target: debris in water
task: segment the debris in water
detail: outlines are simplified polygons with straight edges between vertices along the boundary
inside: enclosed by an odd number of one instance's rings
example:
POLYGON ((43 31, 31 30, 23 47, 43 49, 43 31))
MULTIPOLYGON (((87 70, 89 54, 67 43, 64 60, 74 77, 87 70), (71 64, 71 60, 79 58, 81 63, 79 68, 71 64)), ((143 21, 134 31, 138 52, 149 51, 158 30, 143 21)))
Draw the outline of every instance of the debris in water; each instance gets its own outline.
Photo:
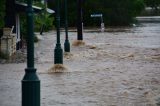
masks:
POLYGON ((67 59, 69 59, 74 55, 69 52, 64 52, 64 57, 67 59))
POLYGON ((146 59, 156 60, 160 60, 160 54, 156 54, 156 55, 149 56, 145 56, 146 59))
POLYGON ((155 55, 151 56, 152 59, 160 60, 160 54, 155 55))
POLYGON ((88 49, 96 49, 96 46, 94 45, 88 45, 86 46, 90 48, 88 49))
POLYGON ((132 57, 131 58, 135 57, 134 56, 134 54, 132 53, 130 53, 123 56, 120 56, 121 59, 132 57))

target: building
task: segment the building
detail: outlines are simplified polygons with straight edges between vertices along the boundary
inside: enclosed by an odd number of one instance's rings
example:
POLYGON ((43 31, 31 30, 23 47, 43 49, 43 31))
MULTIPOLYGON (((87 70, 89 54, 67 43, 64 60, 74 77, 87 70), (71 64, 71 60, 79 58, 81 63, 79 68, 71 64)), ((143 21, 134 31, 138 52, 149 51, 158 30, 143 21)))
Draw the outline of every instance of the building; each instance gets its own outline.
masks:
MULTIPOLYGON (((4 21, 5 21, 5 27, 9 28, 13 28, 13 33, 17 34, 16 35, 16 48, 17 50, 21 48, 22 46, 22 39, 20 31, 20 20, 19 15, 24 12, 26 11, 27 4, 26 3, 22 3, 14 0, 6 0, 6 5, 5 3, 6 7, 5 12, 6 13, 4 21)), ((33 6, 33 9, 35 13, 39 12, 43 9, 42 8, 35 6, 33 6)))

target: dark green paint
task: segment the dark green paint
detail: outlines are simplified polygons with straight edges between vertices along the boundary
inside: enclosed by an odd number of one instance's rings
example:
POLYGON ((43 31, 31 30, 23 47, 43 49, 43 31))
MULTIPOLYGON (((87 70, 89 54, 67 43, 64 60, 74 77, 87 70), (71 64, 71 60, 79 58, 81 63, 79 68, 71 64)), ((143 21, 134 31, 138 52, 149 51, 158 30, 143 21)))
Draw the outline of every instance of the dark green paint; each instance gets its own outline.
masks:
POLYGON ((83 40, 83 36, 82 27, 82 0, 77 0, 77 40, 83 40))
POLYGON ((63 51, 61 47, 60 38, 60 11, 59 10, 60 4, 59 0, 56 0, 56 23, 57 37, 57 42, 54 52, 54 63, 57 64, 63 64, 63 51))
POLYGON ((70 52, 70 43, 68 37, 68 16, 66 15, 68 15, 67 11, 68 13, 67 4, 67 0, 64 0, 65 14, 65 31, 66 37, 64 45, 64 51, 66 52, 70 52))
POLYGON ((27 3, 28 7, 27 5, 27 11, 26 9, 27 15, 27 68, 25 70, 25 74, 22 80, 22 106, 40 106, 40 81, 36 73, 36 69, 34 67, 34 42, 33 25, 33 13, 32 4, 32 0, 28 0, 27 3))

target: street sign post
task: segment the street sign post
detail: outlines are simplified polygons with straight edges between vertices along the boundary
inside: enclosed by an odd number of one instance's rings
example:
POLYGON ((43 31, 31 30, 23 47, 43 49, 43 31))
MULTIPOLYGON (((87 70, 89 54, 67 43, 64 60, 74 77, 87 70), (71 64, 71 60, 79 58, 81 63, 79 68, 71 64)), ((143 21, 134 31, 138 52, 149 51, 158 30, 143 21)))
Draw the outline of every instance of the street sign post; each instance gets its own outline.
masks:
POLYGON ((101 32, 104 32, 105 28, 103 20, 103 14, 91 14, 92 19, 93 18, 96 17, 100 17, 101 19, 101 32))

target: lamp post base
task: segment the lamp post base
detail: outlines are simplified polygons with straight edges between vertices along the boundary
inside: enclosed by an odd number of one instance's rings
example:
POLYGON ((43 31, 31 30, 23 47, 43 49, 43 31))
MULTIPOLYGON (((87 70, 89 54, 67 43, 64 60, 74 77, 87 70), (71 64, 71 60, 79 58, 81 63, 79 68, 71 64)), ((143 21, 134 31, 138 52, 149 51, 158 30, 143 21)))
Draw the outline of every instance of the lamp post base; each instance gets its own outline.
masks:
POLYGON ((69 40, 65 40, 64 47, 64 51, 66 52, 70 52, 70 45, 69 40))
POLYGON ((61 73, 66 72, 67 68, 67 67, 62 64, 54 64, 48 71, 48 73, 61 73))
POLYGON ((36 69, 32 68, 29 68, 25 69, 26 72, 23 79, 22 80, 22 106, 40 106, 40 81, 37 75, 36 74, 36 69))
POLYGON ((56 44, 56 47, 54 51, 54 63, 57 64, 63 64, 63 51, 60 44, 56 44))

